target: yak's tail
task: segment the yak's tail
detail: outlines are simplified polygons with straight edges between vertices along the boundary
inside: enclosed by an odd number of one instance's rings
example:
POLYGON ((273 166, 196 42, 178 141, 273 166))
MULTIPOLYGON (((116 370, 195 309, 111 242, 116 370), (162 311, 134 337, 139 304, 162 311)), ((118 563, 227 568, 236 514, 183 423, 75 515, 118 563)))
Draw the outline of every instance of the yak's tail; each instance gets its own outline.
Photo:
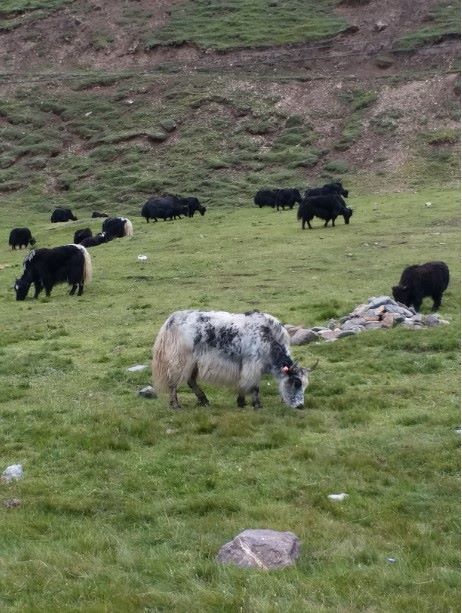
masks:
POLYGON ((167 392, 171 386, 176 387, 188 379, 192 368, 192 353, 190 348, 185 344, 180 331, 172 320, 173 315, 162 326, 156 338, 152 352, 152 368, 153 386, 157 392, 167 392))
POLYGON ((124 236, 131 237, 133 237, 133 227, 132 222, 128 219, 125 220, 124 229, 124 236))
POLYGON ((297 211, 297 220, 298 220, 302 219, 301 206, 301 204, 300 204, 297 211))
POLYGON ((74 245, 79 248, 84 258, 83 271, 83 283, 90 283, 92 279, 92 265, 91 258, 89 253, 85 247, 79 244, 74 245))

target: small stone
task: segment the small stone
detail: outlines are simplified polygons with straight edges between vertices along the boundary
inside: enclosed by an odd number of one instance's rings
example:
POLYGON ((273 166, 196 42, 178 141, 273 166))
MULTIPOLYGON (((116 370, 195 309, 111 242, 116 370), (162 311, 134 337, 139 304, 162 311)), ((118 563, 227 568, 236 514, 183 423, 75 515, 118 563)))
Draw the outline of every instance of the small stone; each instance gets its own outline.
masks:
POLYGON ((297 330, 295 334, 291 337, 291 345, 298 345, 307 344, 311 342, 319 340, 319 337, 317 333, 312 331, 311 329, 306 329, 302 328, 297 330))
POLYGON ((367 304, 360 304, 352 311, 351 316, 360 316, 367 312, 369 308, 369 305, 367 304))
POLYGON ((328 497, 330 500, 337 501, 342 501, 348 497, 348 494, 346 493, 342 493, 338 494, 332 494, 328 495, 328 497))
POLYGON ((222 546, 216 558, 219 563, 224 564, 229 563, 244 568, 259 568, 265 570, 293 565, 298 557, 300 542, 297 536, 291 532, 282 532, 266 529, 249 529, 243 531, 231 541, 222 546))
POLYGON ((14 464, 7 467, 3 472, 1 478, 2 481, 7 483, 21 479, 22 479, 23 475, 23 469, 21 464, 14 464))
POLYGON ((374 31, 379 32, 380 32, 384 30, 388 27, 388 24, 385 22, 380 20, 374 24, 374 31))
POLYGON ((329 341, 334 341, 337 339, 338 335, 335 331, 331 330, 326 330, 324 331, 319 333, 319 334, 324 340, 329 341))
POLYGON ((329 329, 323 326, 316 326, 311 328, 312 331, 315 332, 319 333, 320 332, 326 331, 329 329))
POLYGON ((365 325, 366 329, 378 329, 382 328, 382 323, 378 321, 367 321, 365 325))
POLYGON ((302 329, 302 326, 298 326, 289 324, 287 324, 283 327, 285 327, 291 337, 299 330, 302 329))
POLYGON ((138 391, 138 395, 147 398, 157 398, 157 394, 152 386, 149 385, 144 387, 138 391))
POLYGON ((368 307, 370 309, 375 309, 383 305, 388 304, 396 304, 396 303, 393 299, 388 296, 380 296, 378 297, 374 297, 370 298, 368 302, 369 302, 368 307))
POLYGON ((352 318, 345 322, 341 327, 342 330, 349 330, 357 328, 365 325, 366 321, 364 318, 352 318))
POLYGON ((387 328, 392 328, 395 324, 395 314, 391 313, 385 313, 382 318, 381 323, 382 323, 382 327, 387 328))
POLYGON ((21 500, 17 499, 7 499, 2 502, 3 506, 8 509, 19 508, 17 507, 21 506, 21 500))
POLYGON ((358 327, 354 329, 353 328, 345 330, 343 330, 338 334, 337 338, 342 338, 355 335, 362 331, 362 328, 358 327))
POLYGON ((135 365, 126 369, 129 372, 139 372, 144 370, 148 368, 148 366, 146 365, 135 365))
POLYGON ((392 564, 396 563, 397 560, 395 558, 391 558, 389 557, 385 559, 388 560, 386 561, 392 564))
POLYGON ((434 314, 430 314, 426 316, 425 316, 423 320, 423 322, 426 326, 433 327, 439 325, 441 320, 440 319, 438 315, 434 314))

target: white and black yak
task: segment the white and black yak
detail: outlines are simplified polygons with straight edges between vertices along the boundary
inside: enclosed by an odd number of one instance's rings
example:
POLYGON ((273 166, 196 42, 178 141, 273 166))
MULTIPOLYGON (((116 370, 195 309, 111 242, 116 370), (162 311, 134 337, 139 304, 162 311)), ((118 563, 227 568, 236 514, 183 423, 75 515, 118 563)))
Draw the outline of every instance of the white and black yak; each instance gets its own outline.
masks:
POLYGON ((310 369, 302 368, 293 361, 289 350, 290 338, 288 333, 278 320, 271 315, 255 311, 239 314, 217 311, 184 310, 175 312, 165 321, 158 334, 153 347, 152 373, 154 386, 157 391, 169 393, 171 408, 180 409, 176 388, 185 383, 192 389, 201 405, 209 404, 206 395, 198 385, 197 380, 230 386, 237 391, 237 406, 244 407, 246 394, 251 393, 253 408, 260 408, 259 387, 261 378, 264 373, 271 373, 278 384, 280 394, 284 403, 293 408, 302 408, 310 369))
POLYGON ((49 249, 45 248, 30 251, 24 261, 24 272, 21 278, 16 280, 14 288, 16 292, 16 300, 25 300, 31 285, 34 284, 35 288, 34 299, 38 297, 44 287, 47 296, 49 296, 54 285, 67 282, 71 286, 70 295, 74 295, 78 287, 78 295, 83 294, 84 284, 91 282, 92 272, 92 265, 89 253, 83 246, 71 244, 49 249))
POLYGON ((404 269, 401 276, 399 284, 392 288, 393 295, 396 300, 408 306, 413 306, 418 312, 424 297, 432 297, 433 301, 433 305, 432 310, 436 310, 440 307, 443 293, 446 289, 449 283, 449 270, 447 264, 441 261, 435 261, 417 265, 413 265, 404 269))
POLYGON ((121 238, 125 236, 129 237, 133 237, 133 227, 132 222, 128 219, 124 217, 110 217, 106 218, 102 224, 102 233, 103 233, 114 238, 121 238))

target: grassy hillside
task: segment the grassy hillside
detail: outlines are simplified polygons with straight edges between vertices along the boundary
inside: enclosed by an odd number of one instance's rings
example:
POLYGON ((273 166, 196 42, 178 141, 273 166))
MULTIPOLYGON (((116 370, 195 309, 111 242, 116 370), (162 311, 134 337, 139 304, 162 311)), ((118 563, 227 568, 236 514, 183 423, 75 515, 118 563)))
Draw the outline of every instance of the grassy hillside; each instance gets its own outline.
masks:
POLYGON ((416 124, 415 105, 406 106, 410 91, 407 83, 369 83, 367 89, 355 81, 340 90, 323 90, 324 105, 318 104, 310 82, 287 84, 283 81, 256 80, 252 86, 244 78, 232 79, 196 75, 194 79, 160 74, 138 78, 93 74, 56 82, 47 80, 11 88, 0 103, 3 141, 0 147, 0 191, 5 202, 21 202, 26 208, 49 212, 56 204, 67 204, 88 212, 95 208, 116 208, 127 213, 136 211, 149 194, 166 192, 194 193, 210 204, 248 205, 257 189, 266 186, 297 186, 301 188, 341 175, 362 192, 372 183, 376 190, 453 183, 458 180, 459 139, 457 129, 457 99, 451 88, 451 78, 415 81, 412 86, 413 99, 429 111, 426 120, 416 124))
MULTIPOLYGON (((54 288, 51 298, 15 303, 10 284, 20 272, 24 253, 7 251, 5 234, 0 253, 0 316, 2 323, 0 372, 1 430, 0 467, 21 461, 26 475, 20 483, 0 486, 0 502, 17 497, 22 505, 15 509, 0 508, 2 518, 0 600, 3 610, 109 610, 270 611, 393 610, 456 611, 459 600, 459 511, 458 452, 460 260, 458 230, 458 193, 437 189, 414 194, 350 197, 355 211, 350 225, 301 231, 293 212, 211 205, 204 218, 149 224, 134 216, 135 236, 92 249, 94 279, 81 298, 70 298, 64 286, 54 288), (272 378, 263 379, 263 410, 236 409, 233 392, 207 387, 212 404, 208 409, 197 408, 191 392, 180 391, 186 409, 171 413, 165 399, 147 400, 137 397, 136 389, 149 382, 149 373, 127 373, 132 364, 148 363, 155 332, 172 310, 188 307, 237 311, 255 308, 272 313, 288 323, 323 324, 329 317, 342 315, 369 296, 389 292, 405 264, 443 258, 451 269, 451 281, 440 312, 451 324, 436 329, 371 331, 357 337, 294 348, 294 355, 306 365, 320 358, 302 412, 282 407, 272 378), (297 567, 269 574, 217 566, 213 558, 221 545, 247 526, 295 531, 303 543, 297 567), (350 497, 340 505, 328 501, 328 493, 346 491, 350 497), (149 256, 146 264, 136 260, 139 253, 149 256)), ((100 223, 82 215, 78 222, 50 225, 45 210, 30 209, 27 220, 41 246, 69 243, 75 229, 89 225, 96 231, 100 223)), ((19 199, 3 207, 4 228, 24 221, 24 203, 19 199)))
POLYGON ((0 486, 0 609, 7 611, 198 611, 293 611, 457 611, 460 603, 460 429, 460 169, 460 52, 453 35, 460 30, 458 5, 444 1, 230 1, 174 1, 5 0, 0 8, 0 204, 2 215, 0 250, 0 470, 13 463, 24 464, 24 480, 0 486), (294 356, 306 366, 319 359, 301 412, 282 407, 274 380, 264 377, 261 393, 263 410, 236 409, 234 391, 205 386, 212 406, 199 409, 191 392, 179 390, 185 410, 172 413, 165 398, 142 400, 136 391, 150 382, 149 370, 130 374, 128 366, 148 363, 155 334, 172 310, 187 308, 267 311, 287 323, 313 326, 344 315, 372 295, 389 294, 405 265, 439 259, 448 262, 452 277, 440 313, 450 324, 424 330, 377 330, 341 340, 292 348, 294 356), (95 278, 82 297, 68 297, 68 287, 57 286, 50 297, 16 303, 12 287, 26 253, 7 249, 10 228, 29 225, 40 248, 70 243, 77 228, 100 230, 100 221, 89 217, 94 209, 132 218, 136 236, 91 249, 95 278), (354 213, 350 224, 302 231, 294 213, 255 208, 252 197, 262 186, 307 188, 334 178, 345 181, 354 213), (296 567, 268 573, 217 566, 216 551, 244 528, 293 530, 303 543, 296 567), (147 197, 165 192, 195 195, 208 207, 205 217, 147 224, 138 214, 147 197), (59 205, 72 207, 79 221, 51 225, 50 212, 59 205), (345 502, 331 503, 329 493, 348 492, 345 502))

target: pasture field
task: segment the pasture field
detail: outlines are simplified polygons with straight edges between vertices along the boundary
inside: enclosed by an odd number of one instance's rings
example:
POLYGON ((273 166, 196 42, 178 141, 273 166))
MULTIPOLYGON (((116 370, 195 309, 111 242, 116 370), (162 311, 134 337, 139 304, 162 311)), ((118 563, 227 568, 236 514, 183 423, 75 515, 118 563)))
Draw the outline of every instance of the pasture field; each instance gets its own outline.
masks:
POLYGON ((15 301, 11 285, 21 273, 24 252, 7 250, 8 229, 28 224, 41 247, 69 243, 76 228, 100 229, 100 222, 73 204, 80 221, 50 225, 45 201, 35 207, 13 195, 3 204, 0 255, 0 467, 22 462, 25 479, 13 484, 0 484, 0 609, 7 611, 260 611, 457 611, 459 607, 459 369, 460 305, 459 195, 456 189, 428 188, 420 192, 350 195, 354 213, 349 227, 340 219, 333 230, 315 219, 315 229, 302 231, 293 211, 279 212, 252 206, 220 206, 210 198, 206 216, 147 225, 135 206, 105 205, 106 212, 128 215, 134 222, 135 237, 92 248, 94 279, 81 298, 67 296, 67 287, 55 286, 50 299, 15 301), (293 348, 293 354, 306 366, 319 359, 302 411, 290 410, 281 404, 274 381, 266 377, 262 384, 262 410, 236 409, 234 392, 205 386, 212 406, 198 409, 192 392, 180 390, 184 410, 172 413, 165 398, 150 400, 137 397, 137 390, 150 382, 149 372, 127 373, 133 364, 148 364, 155 334, 170 312, 183 308, 266 311, 289 323, 312 326, 347 313, 372 295, 389 294, 405 265, 440 259, 447 261, 452 275, 440 312, 450 325, 420 330, 372 331, 332 343, 318 343, 293 348), (275 573, 218 566, 214 560, 219 547, 244 529, 253 527, 291 530, 301 538, 301 554, 296 566, 275 573), (343 503, 332 503, 326 496, 342 491, 350 495, 343 503), (16 497, 22 504, 7 510, 3 502, 16 497), (149 256, 145 263, 137 261, 139 253, 149 256))

